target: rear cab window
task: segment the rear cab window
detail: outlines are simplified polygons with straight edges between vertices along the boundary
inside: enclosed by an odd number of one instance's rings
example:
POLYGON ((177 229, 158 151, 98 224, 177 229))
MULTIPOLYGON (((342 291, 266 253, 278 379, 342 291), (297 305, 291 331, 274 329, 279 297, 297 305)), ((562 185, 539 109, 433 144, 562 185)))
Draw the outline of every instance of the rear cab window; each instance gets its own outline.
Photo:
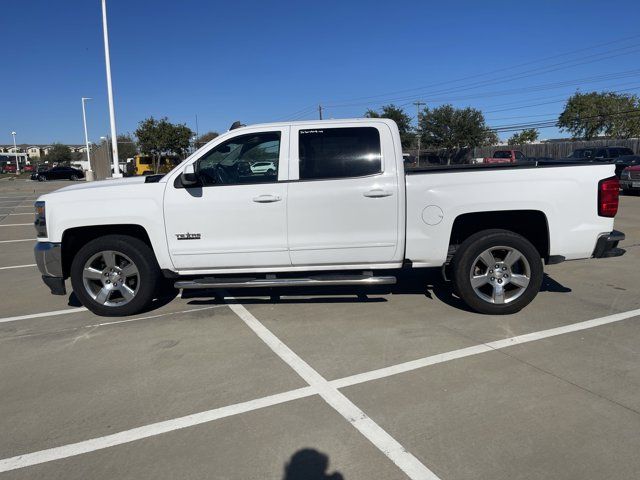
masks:
POLYGON ((298 167, 300 180, 315 180, 348 178, 368 176, 382 173, 383 169, 380 133, 377 128, 369 126, 357 127, 313 128, 306 129, 302 128, 298 131, 298 167))

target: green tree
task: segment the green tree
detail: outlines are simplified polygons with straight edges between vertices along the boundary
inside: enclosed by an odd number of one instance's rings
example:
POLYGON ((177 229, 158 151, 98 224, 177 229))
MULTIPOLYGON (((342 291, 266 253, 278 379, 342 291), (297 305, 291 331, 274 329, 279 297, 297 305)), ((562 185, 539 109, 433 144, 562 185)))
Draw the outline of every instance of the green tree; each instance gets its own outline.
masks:
POLYGON ((204 145, 215 138, 219 136, 219 133, 214 131, 210 131, 208 132, 203 134, 196 138, 195 143, 195 147, 198 148, 204 145))
POLYGON ((54 163, 59 164, 64 163, 68 164, 72 159, 73 157, 71 149, 67 146, 60 143, 54 143, 51 148, 47 154, 43 159, 51 164, 54 163))
POLYGON ((405 111, 400 107, 398 107, 393 104, 389 104, 382 107, 380 112, 369 109, 365 113, 365 117, 370 118, 387 118, 395 121, 399 129, 402 146, 406 148, 410 146, 414 140, 414 132, 411 123, 411 117, 405 113, 405 111))
POLYGON ((508 145, 521 145, 534 142, 539 138, 539 133, 537 129, 525 129, 518 133, 514 133, 507 141, 508 145))
POLYGON ((135 134, 138 140, 138 145, 141 152, 152 157, 153 161, 154 170, 157 174, 160 163, 160 160, 163 155, 175 154, 184 157, 189 148, 190 142, 193 132, 185 124, 173 124, 165 117, 158 120, 151 117, 140 122, 135 134))
POLYGON ((604 135, 616 138, 628 138, 640 136, 640 101, 636 95, 622 94, 611 92, 600 92, 582 93, 578 92, 569 98, 565 107, 558 120, 558 126, 562 129, 571 133, 574 138, 582 138, 588 140, 599 135, 604 135))
POLYGON ((433 109, 425 108, 420 115, 420 125, 422 145, 428 148, 445 149, 449 155, 449 161, 453 152, 458 149, 492 145, 498 143, 498 136, 486 124, 483 114, 479 110, 469 107, 460 109, 447 104, 433 109))
POLYGON ((118 149, 118 153, 119 161, 122 163, 126 162, 127 159, 134 157, 137 153, 137 145, 134 138, 131 134, 121 134, 117 136, 118 149))

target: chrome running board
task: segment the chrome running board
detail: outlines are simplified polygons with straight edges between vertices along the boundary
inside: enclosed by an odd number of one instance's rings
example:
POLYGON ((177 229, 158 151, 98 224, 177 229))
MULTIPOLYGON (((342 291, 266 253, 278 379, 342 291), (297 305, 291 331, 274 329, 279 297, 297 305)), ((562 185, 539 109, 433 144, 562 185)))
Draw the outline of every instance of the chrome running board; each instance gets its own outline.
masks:
POLYGON ((192 280, 184 280, 175 282, 175 288, 184 289, 207 289, 240 288, 283 287, 305 287, 328 286, 365 286, 388 285, 395 284, 397 280, 395 276, 347 275, 318 275, 318 276, 291 278, 240 278, 208 277, 192 280))

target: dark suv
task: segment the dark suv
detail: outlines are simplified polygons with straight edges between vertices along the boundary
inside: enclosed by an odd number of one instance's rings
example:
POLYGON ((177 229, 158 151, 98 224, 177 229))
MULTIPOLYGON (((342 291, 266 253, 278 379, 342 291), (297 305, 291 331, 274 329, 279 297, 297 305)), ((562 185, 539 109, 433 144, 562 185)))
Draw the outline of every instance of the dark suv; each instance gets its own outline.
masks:
POLYGON ((603 162, 610 161, 621 156, 634 155, 634 151, 626 147, 592 147, 590 148, 582 148, 574 150, 567 158, 576 159, 583 159, 591 161, 601 161, 603 162))
POLYGON ((626 147, 610 147, 600 147, 582 148, 574 150, 567 158, 572 160, 590 162, 608 162, 616 164, 616 175, 619 177, 623 169, 631 165, 637 164, 638 158, 630 148, 626 147))

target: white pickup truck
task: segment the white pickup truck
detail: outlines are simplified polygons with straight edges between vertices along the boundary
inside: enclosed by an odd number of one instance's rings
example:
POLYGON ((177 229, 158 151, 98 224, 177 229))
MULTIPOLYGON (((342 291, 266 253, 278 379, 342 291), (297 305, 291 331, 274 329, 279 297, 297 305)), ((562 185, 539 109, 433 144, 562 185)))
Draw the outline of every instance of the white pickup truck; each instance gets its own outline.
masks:
POLYGON ((36 259, 44 281, 54 294, 66 294, 65 280, 70 277, 74 293, 87 308, 99 315, 127 315, 139 312, 168 289, 221 289, 257 287, 344 285, 367 286, 394 283, 399 269, 438 267, 452 280, 455 293, 477 312, 503 315, 521 310, 538 294, 543 278, 543 265, 569 260, 622 255, 625 251, 616 247, 625 235, 613 229, 620 187, 612 165, 546 166, 511 164, 435 167, 405 172, 397 124, 385 118, 263 124, 233 129, 209 142, 166 175, 76 184, 42 196, 36 201, 36 259), (257 162, 274 166, 256 170, 257 162))

